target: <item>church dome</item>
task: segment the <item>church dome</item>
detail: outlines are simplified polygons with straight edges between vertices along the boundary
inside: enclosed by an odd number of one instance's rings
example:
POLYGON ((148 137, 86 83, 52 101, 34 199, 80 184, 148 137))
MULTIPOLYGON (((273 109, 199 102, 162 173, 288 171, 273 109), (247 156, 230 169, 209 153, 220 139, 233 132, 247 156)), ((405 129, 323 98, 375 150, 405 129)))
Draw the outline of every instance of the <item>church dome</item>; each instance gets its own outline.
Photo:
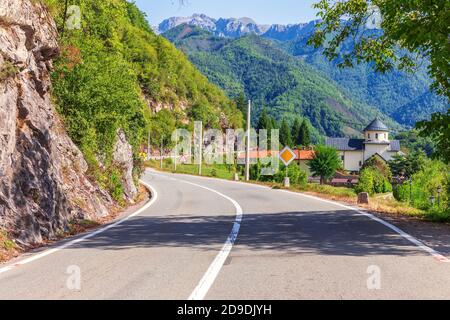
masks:
POLYGON ((379 119, 377 118, 368 126, 364 129, 364 132, 371 131, 377 131, 388 132, 390 131, 388 127, 379 119))

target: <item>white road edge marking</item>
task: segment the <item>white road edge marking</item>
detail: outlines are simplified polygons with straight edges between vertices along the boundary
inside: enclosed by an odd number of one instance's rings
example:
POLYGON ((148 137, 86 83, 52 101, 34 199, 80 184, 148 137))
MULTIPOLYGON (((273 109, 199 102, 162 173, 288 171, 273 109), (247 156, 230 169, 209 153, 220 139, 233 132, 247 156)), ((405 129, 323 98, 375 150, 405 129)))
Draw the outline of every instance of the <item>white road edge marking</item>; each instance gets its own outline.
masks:
POLYGON ((279 190, 279 191, 292 194, 299 196, 308 198, 318 200, 322 202, 331 204, 353 211, 357 212, 359 215, 367 217, 381 224, 395 232, 419 248, 423 251, 429 254, 439 261, 445 263, 450 263, 450 259, 433 249, 427 246, 423 243, 414 237, 388 222, 377 217, 369 213, 353 207, 349 206, 333 201, 324 199, 314 196, 295 192, 286 190, 279 190))
POLYGON ((132 218, 137 216, 149 208, 155 203, 158 198, 158 195, 156 191, 153 187, 141 180, 140 182, 148 188, 149 188, 152 194, 152 199, 148 203, 138 210, 132 214, 107 226, 86 235, 77 239, 70 241, 62 245, 52 249, 47 250, 41 253, 37 254, 25 259, 8 266, 0 268, 0 274, 7 272, 21 266, 43 258, 50 255, 84 241, 104 232, 113 228, 127 221, 132 218))
MULTIPOLYGON (((360 215, 367 217, 372 220, 382 224, 386 227, 390 229, 404 238, 419 248, 433 257, 440 262, 445 263, 450 263, 450 259, 446 257, 442 254, 435 250, 427 246, 423 243, 414 237, 395 226, 382 219, 375 216, 374 215, 356 208, 345 205, 338 202, 324 199, 314 196, 287 190, 276 190, 279 191, 284 192, 317 200, 323 202, 331 204, 356 212, 360 215)), ((272 188, 264 186, 241 182, 230 181, 221 179, 205 177, 191 176, 193 177, 225 182, 233 184, 238 184, 251 186, 269 190, 273 190, 272 188)))

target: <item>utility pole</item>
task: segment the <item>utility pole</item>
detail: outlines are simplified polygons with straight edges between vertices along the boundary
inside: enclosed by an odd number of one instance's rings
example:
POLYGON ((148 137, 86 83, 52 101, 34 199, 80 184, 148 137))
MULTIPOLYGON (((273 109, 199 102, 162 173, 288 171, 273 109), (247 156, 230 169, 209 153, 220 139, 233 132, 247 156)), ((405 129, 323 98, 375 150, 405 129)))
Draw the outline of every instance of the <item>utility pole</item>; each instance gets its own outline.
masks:
POLYGON ((246 181, 250 181, 250 154, 251 134, 251 101, 250 99, 248 103, 247 122, 247 137, 246 156, 246 181))
POLYGON ((160 153, 160 168, 163 169, 163 138, 161 138, 160 153))
POLYGON ((177 164, 178 148, 178 133, 176 130, 176 135, 175 139, 176 143, 175 149, 174 160, 174 168, 176 174, 177 171, 177 164))
POLYGON ((147 152, 147 160, 148 162, 151 158, 151 135, 149 131, 148 136, 148 144, 147 149, 148 147, 147 152))
POLYGON ((202 170, 203 154, 203 128, 202 124, 201 124, 198 129, 199 129, 199 144, 198 148, 199 152, 198 154, 199 160, 199 176, 203 175, 202 174, 202 170))

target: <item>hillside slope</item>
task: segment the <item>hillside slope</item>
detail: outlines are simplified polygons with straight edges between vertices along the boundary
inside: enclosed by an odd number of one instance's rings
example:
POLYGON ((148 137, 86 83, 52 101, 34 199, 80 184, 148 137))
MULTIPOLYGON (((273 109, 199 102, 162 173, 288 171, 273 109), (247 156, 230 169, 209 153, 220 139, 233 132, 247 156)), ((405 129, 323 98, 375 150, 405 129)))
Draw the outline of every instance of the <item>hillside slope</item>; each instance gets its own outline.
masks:
POLYGON ((109 0, 105 1, 83 0, 79 1, 83 17, 80 28, 68 29, 63 30, 64 1, 46 0, 61 31, 62 56, 56 61, 56 69, 53 75, 54 92, 59 110, 66 124, 70 135, 86 156, 93 178, 110 190, 116 199, 121 199, 122 189, 116 166, 112 161, 113 147, 117 130, 122 129, 133 148, 135 164, 134 177, 138 177, 140 161, 138 155, 141 145, 147 143, 148 133, 153 132, 153 144, 159 147, 161 131, 165 130, 166 138, 176 126, 181 127, 189 126, 195 120, 202 120, 207 127, 234 127, 242 125, 242 117, 235 104, 226 97, 225 93, 208 81, 188 60, 183 53, 179 51, 163 37, 155 35, 149 26, 144 15, 135 5, 124 0, 109 0), (167 111, 160 115, 156 115, 162 110, 167 111))
MULTIPOLYGON (((181 25, 163 34, 188 55, 191 60, 212 82, 217 84, 233 97, 243 92, 254 100, 256 110, 254 122, 264 106, 268 107, 268 112, 277 119, 286 118, 292 121, 297 116, 307 117, 321 135, 338 136, 343 134, 352 135, 357 135, 359 130, 379 113, 376 109, 349 97, 341 90, 337 84, 321 75, 313 68, 279 49, 270 41, 254 35, 233 39, 216 37, 206 31, 194 26, 181 25)), ((386 117, 384 118, 394 129, 400 127, 392 121, 386 117)))
MULTIPOLYGON (((318 21, 288 25, 275 25, 267 26, 261 25, 250 19, 213 19, 205 15, 196 15, 191 17, 179 18, 175 17, 167 19, 160 24, 159 30, 170 35, 170 30, 183 24, 196 26, 212 33, 217 36, 223 36, 233 39, 251 34, 260 36, 273 41, 273 45, 283 50, 290 55, 301 58, 306 64, 312 67, 325 78, 335 81, 341 90, 349 97, 376 108, 381 112, 391 117, 396 121, 405 126, 414 126, 417 121, 429 118, 433 112, 445 112, 450 106, 446 101, 430 91, 431 80, 427 72, 428 65, 427 61, 418 61, 418 67, 411 73, 393 71, 383 74, 375 71, 371 64, 363 63, 352 68, 338 68, 338 62, 330 62, 324 56, 321 49, 316 49, 308 45, 307 41, 315 31, 318 21), (221 20, 234 21, 232 25, 220 23, 221 20)), ((341 50, 351 50, 354 46, 354 40, 348 39, 341 50)), ((361 34, 382 32, 379 30, 374 30, 360 29, 361 34)))

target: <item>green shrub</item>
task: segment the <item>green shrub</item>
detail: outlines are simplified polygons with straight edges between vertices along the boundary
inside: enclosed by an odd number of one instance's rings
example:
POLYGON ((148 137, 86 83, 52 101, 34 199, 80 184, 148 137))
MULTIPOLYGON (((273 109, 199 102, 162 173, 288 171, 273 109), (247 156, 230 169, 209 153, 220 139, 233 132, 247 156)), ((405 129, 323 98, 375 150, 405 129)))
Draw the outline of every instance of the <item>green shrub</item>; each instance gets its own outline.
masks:
POLYGON ((439 186, 443 188, 441 196, 441 203, 442 207, 448 207, 448 195, 447 191, 449 175, 449 166, 439 161, 435 160, 436 161, 428 161, 424 168, 413 176, 412 199, 412 203, 414 207, 424 210, 430 209, 432 205, 430 199, 432 196, 436 199, 439 197, 437 192, 439 186))
POLYGON ((359 179, 359 183, 355 186, 355 190, 357 193, 366 192, 371 195, 392 192, 392 186, 388 179, 383 175, 380 171, 370 167, 369 167, 361 171, 359 179))
POLYGON ((401 202, 408 202, 410 198, 410 190, 409 183, 402 183, 404 184, 400 184, 394 187, 394 195, 395 199, 401 202))
POLYGON ((121 171, 115 168, 113 169, 112 169, 109 175, 108 186, 109 191, 114 200, 115 200, 119 203, 123 201, 124 190, 121 177, 121 171))
POLYGON ((373 172, 375 172, 371 169, 367 169, 360 172, 359 181, 355 188, 356 193, 368 192, 371 196, 375 193, 374 184, 374 176, 373 172))
POLYGON ((426 218, 429 220, 436 222, 450 222, 450 210, 447 206, 447 208, 439 208, 436 206, 434 206, 426 212, 426 218))

